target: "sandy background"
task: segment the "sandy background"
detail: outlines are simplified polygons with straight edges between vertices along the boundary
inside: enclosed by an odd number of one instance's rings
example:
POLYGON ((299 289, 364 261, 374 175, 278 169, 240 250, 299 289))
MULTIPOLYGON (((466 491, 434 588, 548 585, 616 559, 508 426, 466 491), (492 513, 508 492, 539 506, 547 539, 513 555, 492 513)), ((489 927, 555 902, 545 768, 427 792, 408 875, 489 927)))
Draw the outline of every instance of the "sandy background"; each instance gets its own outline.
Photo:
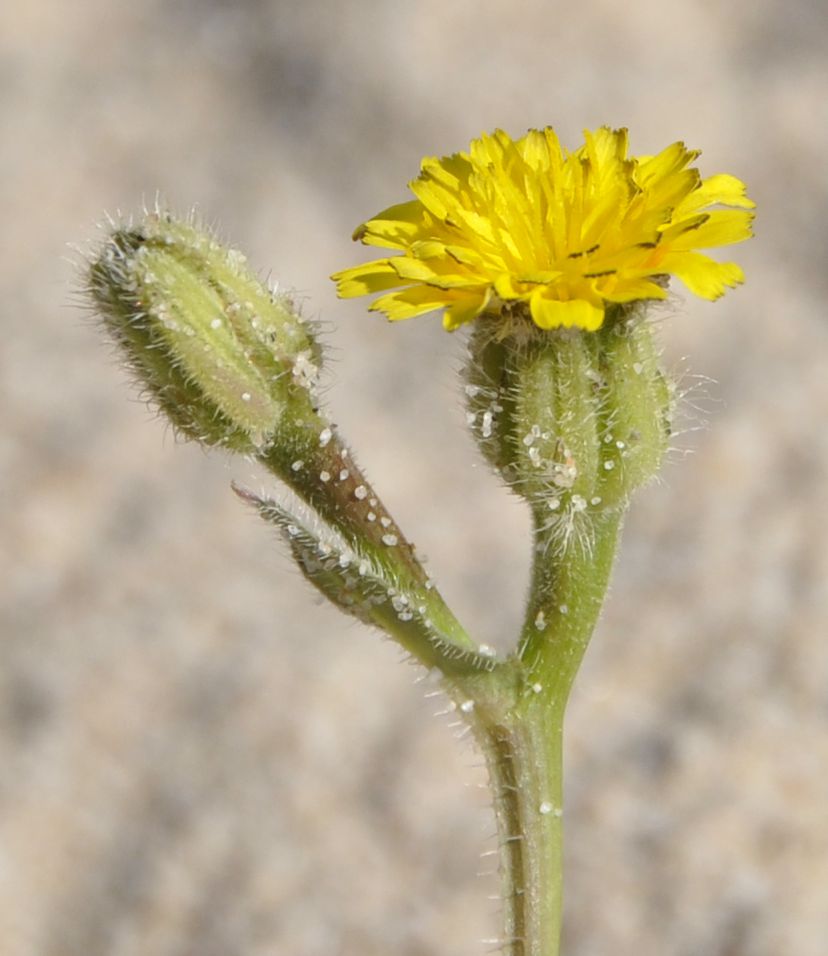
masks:
POLYGON ((30 0, 0 7, 0 200, 2 319, 0 418, 0 952, 5 956, 423 956, 487 953, 498 930, 494 878, 474 876, 493 831, 476 756, 456 739, 394 647, 318 604, 264 526, 245 513, 227 487, 251 469, 176 443, 134 397, 95 329, 73 305, 66 243, 88 241, 103 210, 131 209, 160 190, 178 210, 196 203, 261 267, 300 291, 331 330, 330 398, 337 421, 467 625, 484 641, 503 644, 517 625, 528 564, 527 518, 478 465, 455 395, 461 339, 447 337, 433 318, 390 327, 357 302, 337 303, 327 274, 360 259, 349 232, 365 216, 401 198, 422 154, 450 152, 497 124, 516 134, 551 122, 571 145, 585 126, 628 124, 635 152, 653 151, 679 138, 704 149, 703 172, 732 171, 746 180, 760 208, 757 240, 737 251, 750 282, 712 307, 679 294, 663 330, 668 363, 715 381, 688 379, 711 427, 683 437, 694 454, 669 466, 664 483, 639 495, 629 522, 613 593, 572 702, 568 742, 567 956, 824 956, 828 949, 828 507, 826 200, 828 140, 828 18, 823 0, 585 0, 579 3, 400 0, 199 2, 30 0))

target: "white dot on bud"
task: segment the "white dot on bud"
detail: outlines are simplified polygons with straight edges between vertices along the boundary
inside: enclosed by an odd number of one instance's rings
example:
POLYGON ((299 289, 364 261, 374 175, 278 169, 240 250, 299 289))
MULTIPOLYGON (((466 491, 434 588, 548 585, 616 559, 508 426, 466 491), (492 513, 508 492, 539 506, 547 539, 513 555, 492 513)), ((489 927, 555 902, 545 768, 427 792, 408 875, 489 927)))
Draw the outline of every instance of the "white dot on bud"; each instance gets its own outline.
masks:
POLYGON ((376 520, 376 515, 373 511, 369 511, 366 516, 368 521, 372 522, 376 520))
POLYGON ((561 503, 559 498, 555 497, 548 499, 547 503, 549 510, 555 510, 559 509, 561 503))
POLYGON ((384 544, 389 547, 394 546, 398 543, 398 539, 396 535, 392 534, 384 534, 381 539, 384 544))
POLYGON ((546 628, 546 624, 547 624, 544 612, 543 610, 538 612, 534 621, 534 625, 537 630, 542 631, 546 628))
POLYGON ((252 399, 251 393, 247 392, 243 392, 241 396, 241 398, 244 402, 248 402, 252 399))
POLYGON ((532 690, 536 695, 542 692, 543 688, 542 684, 536 682, 532 686, 532 690))
POLYGON ((576 495, 572 495, 571 502, 573 511, 579 512, 585 510, 587 506, 587 502, 586 499, 579 495, 575 494, 576 495))
POLYGON ((319 437, 319 443, 321 447, 325 447, 331 440, 332 436, 332 431, 328 426, 320 432, 319 437))
POLYGON ((615 466, 615 461, 609 460, 604 462, 603 467, 605 470, 609 471, 613 470, 615 466))
POLYGON ((216 318, 211 321, 210 325, 212 329, 217 329, 221 327, 222 323, 220 319, 216 318))
POLYGON ((496 651, 490 646, 484 643, 479 645, 478 650, 481 655, 487 657, 496 657, 496 651))
POLYGON ((367 490, 364 485, 359 485, 354 491, 354 497, 359 500, 364 500, 367 496, 367 490))
POLYGON ((303 468, 304 464, 304 460, 297 460, 292 463, 291 468, 294 472, 298 472, 303 468))
POLYGON ((564 604, 563 604, 559 606, 559 610, 562 615, 566 615, 570 612, 569 611, 568 605, 564 604))
POLYGON ((643 363, 637 362, 632 365, 635 374, 640 375, 644 368, 643 363))
POLYGON ((460 704, 460 710, 465 713, 471 713, 474 709, 474 700, 467 700, 460 704))
POLYGON ((384 515, 380 520, 381 525, 385 528, 390 527, 391 523, 391 519, 384 515))
POLYGON ((324 484, 330 481, 331 477, 330 473, 327 471, 321 471, 320 474, 320 479, 324 484))
POLYGON ((339 478, 341 481, 345 481, 349 476, 349 471, 346 469, 342 469, 339 473, 339 478))
POLYGON ((602 501, 602 499, 600 496, 596 496, 591 499, 590 500, 590 504, 594 505, 595 506, 599 505, 602 501))

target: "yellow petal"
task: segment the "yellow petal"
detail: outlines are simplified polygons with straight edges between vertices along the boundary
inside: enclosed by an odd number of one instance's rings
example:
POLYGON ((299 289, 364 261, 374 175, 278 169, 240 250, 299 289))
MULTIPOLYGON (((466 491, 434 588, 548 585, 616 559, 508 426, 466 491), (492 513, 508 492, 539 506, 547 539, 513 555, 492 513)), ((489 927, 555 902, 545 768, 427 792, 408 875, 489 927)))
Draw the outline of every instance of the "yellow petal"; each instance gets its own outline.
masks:
POLYGON ((487 306, 491 296, 491 292, 487 291, 483 294, 459 297, 446 309, 443 319, 443 326, 448 331, 454 331, 462 325, 476 318, 487 306))
MULTIPOLYGON (((661 209, 668 213, 682 205, 688 196, 698 189, 701 182, 700 172, 694 168, 677 170, 660 180, 649 185, 646 192, 645 205, 648 209, 661 209)), ((680 217, 674 214, 670 217, 674 220, 680 217)))
POLYGON ((477 252, 469 248, 452 244, 444 246, 446 254, 458 263, 475 269, 479 271, 484 265, 482 256, 477 252))
MULTIPOLYGON (((664 226, 659 237, 659 241, 662 246, 672 248, 679 238, 688 233, 695 237, 699 228, 708 221, 710 214, 705 212, 694 215, 679 221, 672 221, 664 226)), ((695 245, 695 239, 690 239, 691 243, 695 245)))
POLYGON ((366 244, 386 247, 403 249, 419 234, 425 223, 425 210, 419 201, 414 200, 389 207, 358 227, 354 232, 352 238, 356 241, 361 241, 366 244))
POLYGON ((452 212, 447 224, 457 228, 464 234, 473 236, 478 240, 483 240, 492 244, 495 240, 495 231, 491 219, 485 216, 475 212, 456 207, 452 212))
POLYGON ((697 189, 690 193, 676 209, 673 217, 678 219, 710 205, 718 204, 747 209, 755 208, 755 203, 746 196, 746 185, 736 177, 728 174, 716 174, 704 180, 697 189))
POLYGON ((525 161, 530 168, 536 171, 543 172, 549 169, 550 161, 549 141, 542 131, 532 129, 517 143, 525 161))
POLYGON ((604 126, 594 132, 584 131, 585 140, 584 153, 589 159, 595 179, 601 183, 606 182, 609 177, 616 175, 619 163, 625 159, 627 150, 628 138, 627 130, 623 128, 614 130, 604 126))
POLYGON ((701 253, 687 252, 677 252, 666 255, 661 264, 664 271, 676 275, 692 293, 708 300, 716 300, 729 288, 735 287, 744 281, 744 273, 738 265, 732 262, 720 263, 701 253))
POLYGON ((457 263, 452 260, 445 261, 433 260, 428 262, 407 257, 397 257, 389 260, 391 267, 395 270, 399 277, 407 282, 420 282, 442 289, 465 289, 483 286, 487 284, 486 278, 469 273, 456 272, 457 263))
POLYGON ((433 239, 417 240, 411 244, 408 251, 415 259, 430 259, 444 257, 446 254, 446 246, 443 242, 433 239))
POLYGON ((752 213, 740 210, 715 210, 707 214, 705 221, 693 229, 684 232, 675 239, 669 242, 669 248, 674 251, 687 251, 692 249, 707 248, 735 243, 748 239, 752 235, 751 224, 753 217, 752 213))
POLYGON ((683 169, 692 161, 698 157, 700 151, 694 150, 688 150, 682 142, 676 142, 652 157, 639 157, 637 169, 635 173, 635 180, 644 188, 651 188, 666 177, 673 175, 683 169))
POLYGON ((643 278, 620 279, 611 291, 598 290, 601 296, 608 301, 616 303, 622 303, 641 300, 662 299, 667 298, 667 291, 653 281, 643 278))
MULTIPOLYGON (((390 221, 397 221, 417 224, 422 221, 423 211, 422 205, 416 200, 410 200, 405 202, 391 205, 373 216, 369 222, 390 221)), ((365 227, 358 227, 352 238, 361 239, 360 230, 365 227)))
POLYGON ((477 139, 471 142, 469 152, 472 163, 476 166, 486 168, 492 165, 499 167, 502 163, 502 159, 505 146, 511 143, 511 139, 502 129, 497 129, 491 134, 483 134, 477 139))
POLYGON ((428 157, 422 160, 421 170, 427 177, 440 183, 456 195, 460 188, 466 185, 472 170, 471 165, 467 159, 459 154, 455 154, 441 159, 434 157, 428 157))
POLYGON ((483 264, 480 254, 471 249, 447 243, 441 240, 431 238, 412 242, 408 250, 411 256, 417 259, 427 260, 440 258, 453 260, 455 264, 479 269, 483 264))
POLYGON ((337 283, 337 294, 343 298, 375 293, 400 285, 400 279, 398 273, 392 267, 388 259, 374 261, 336 273, 330 277, 337 283))
POLYGON ((560 326, 569 327, 578 327, 593 331, 600 327, 604 318, 604 309, 594 305, 583 299, 573 299, 565 302, 545 296, 542 290, 538 290, 530 297, 530 309, 533 321, 542 329, 552 329, 560 326))
POLYGON ((419 178, 409 183, 409 187, 425 208, 430 213, 438 220, 445 220, 449 213, 457 207, 458 197, 456 190, 452 189, 430 175, 428 171, 424 171, 419 178))
POLYGON ((383 296, 373 302, 368 311, 381 311, 392 321, 407 319, 445 307, 451 294, 428 286, 412 286, 398 292, 383 296))
POLYGON ((513 275, 506 273, 502 273, 495 278, 494 283, 494 287, 497 294, 501 299, 508 301, 526 297, 526 289, 513 275))

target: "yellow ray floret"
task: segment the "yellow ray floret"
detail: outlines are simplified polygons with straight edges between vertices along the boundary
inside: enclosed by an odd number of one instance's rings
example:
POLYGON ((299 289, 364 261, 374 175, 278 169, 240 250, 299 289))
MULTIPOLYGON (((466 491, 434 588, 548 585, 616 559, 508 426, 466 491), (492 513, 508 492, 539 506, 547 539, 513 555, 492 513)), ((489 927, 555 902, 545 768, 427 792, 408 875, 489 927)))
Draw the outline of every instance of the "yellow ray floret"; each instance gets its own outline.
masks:
POLYGON ((419 177, 408 185, 416 199, 388 208, 360 226, 353 236, 365 244, 393 250, 395 254, 334 274, 340 297, 384 293, 370 306, 395 321, 442 309, 445 329, 452 330, 486 312, 497 312, 507 303, 513 312, 522 308, 540 329, 574 326, 593 331, 602 325, 607 304, 666 298, 666 277, 676 275, 694 294, 712 300, 743 281, 743 273, 736 263, 721 263, 698 251, 750 238, 753 206, 742 181, 722 173, 703 180, 692 164, 699 154, 676 142, 655 156, 628 157, 627 130, 603 128, 585 134, 585 144, 572 153, 562 148, 553 129, 532 130, 516 141, 499 129, 472 142, 468 151, 441 158, 424 158, 419 177))

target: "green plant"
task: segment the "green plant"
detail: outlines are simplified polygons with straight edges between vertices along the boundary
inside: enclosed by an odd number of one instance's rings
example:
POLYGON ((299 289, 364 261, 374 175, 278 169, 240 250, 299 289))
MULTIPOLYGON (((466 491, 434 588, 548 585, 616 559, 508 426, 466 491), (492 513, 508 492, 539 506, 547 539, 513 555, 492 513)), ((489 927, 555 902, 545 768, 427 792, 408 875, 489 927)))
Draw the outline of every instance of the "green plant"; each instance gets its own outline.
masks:
POLYGON ((675 143, 655 157, 628 157, 626 131, 600 129, 575 153, 563 152, 552 130, 532 131, 516 142, 500 131, 472 142, 469 152, 425 161, 411 188, 416 198, 382 212, 359 228, 354 237, 395 253, 335 275, 342 296, 383 292, 373 306, 395 320, 441 309, 448 330, 473 322, 465 371, 467 419, 486 461, 532 511, 533 572, 523 625, 512 652, 501 659, 477 644, 454 616, 320 403, 317 387, 322 358, 314 330, 288 298, 262 287, 238 252, 223 247, 193 221, 182 222, 159 210, 114 230, 89 266, 88 294, 150 399, 185 437, 253 457, 293 490, 300 504, 295 509, 237 487, 237 493, 280 531, 305 577, 341 610, 384 630, 424 667, 439 671, 445 691, 473 732, 488 765, 499 832, 506 951, 518 956, 557 956, 561 924, 562 732, 568 695, 602 607, 622 523, 633 492, 655 476, 668 446, 675 390, 662 369, 647 314, 650 301, 664 298, 671 273, 702 297, 714 298, 743 279, 738 265, 716 262, 696 250, 748 238, 752 205, 738 179, 720 174, 703 181, 691 164, 698 155, 675 143))

